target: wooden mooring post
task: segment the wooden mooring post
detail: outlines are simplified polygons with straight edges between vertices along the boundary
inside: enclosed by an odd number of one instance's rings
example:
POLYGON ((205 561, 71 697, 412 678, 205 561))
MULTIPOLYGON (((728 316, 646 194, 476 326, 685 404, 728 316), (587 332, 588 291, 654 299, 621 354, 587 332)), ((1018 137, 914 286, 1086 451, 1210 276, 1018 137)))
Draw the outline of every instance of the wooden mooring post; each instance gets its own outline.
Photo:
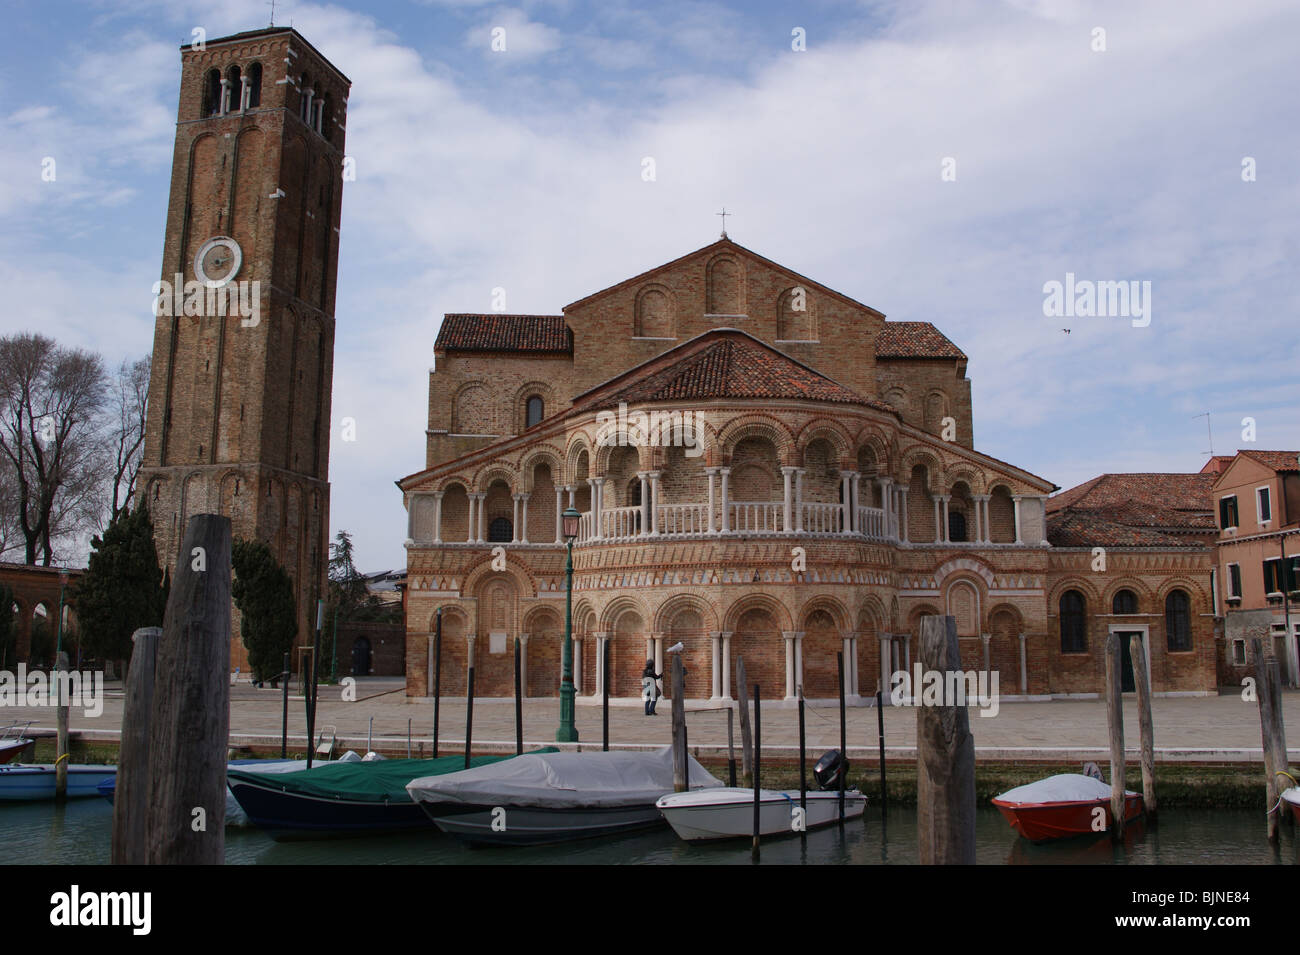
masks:
POLYGON ((736 663, 736 671, 742 752, 741 756, 742 776, 752 776, 752 769, 753 744, 752 739, 745 666, 742 657, 738 656, 736 663))
POLYGON ((727 710, 728 766, 728 784, 731 788, 736 786, 736 765, 734 741, 734 709, 728 705, 727 710))
POLYGON ((434 649, 434 713, 432 735, 431 754, 432 758, 438 758, 439 744, 440 690, 441 666, 442 620, 443 608, 438 606, 436 614, 434 649))
POLYGON ((69 659, 66 652, 60 651, 57 656, 53 682, 56 700, 56 749, 55 772, 55 797, 59 802, 66 798, 68 764, 70 759, 69 750, 69 726, 70 702, 66 697, 65 690, 67 686, 66 676, 69 665, 69 659), (66 679, 59 679, 59 674, 64 674, 66 679))
POLYGON ((282 671, 280 675, 281 679, 282 701, 282 726, 281 759, 287 759, 287 730, 289 695, 289 684, 291 673, 290 655, 287 651, 283 656, 282 671))
POLYGON ((1107 636, 1105 658, 1105 684, 1111 770, 1111 804, 1112 820, 1111 831, 1113 841, 1122 841, 1125 822, 1126 781, 1125 748, 1122 702, 1122 656, 1119 633, 1112 632, 1107 636))
POLYGON ((672 693, 671 707, 672 729, 674 792, 685 792, 689 787, 689 766, 687 750, 684 690, 684 667, 680 653, 673 653, 671 681, 672 693))
POLYGON ((228 517, 210 514, 191 516, 179 551, 155 662, 155 684, 149 743, 150 807, 148 823, 148 863, 156 865, 181 864, 222 864, 224 856, 224 826, 229 725, 229 672, 231 585, 231 523, 228 517))
POLYGON ((521 655, 521 643, 520 638, 516 637, 514 643, 514 671, 516 754, 519 755, 523 753, 522 706, 521 655))
POLYGON ((1147 669, 1145 646, 1141 633, 1133 633, 1130 637, 1131 656, 1137 694, 1144 810, 1147 825, 1153 828, 1157 823, 1157 801, 1154 776, 1154 739, 1151 690, 1147 669))
MULTIPOLYGON (((956 700, 945 699, 943 705, 917 707, 917 746, 918 768, 917 809, 919 863, 924 864, 975 864, 975 782, 974 745, 966 707, 956 705, 956 700)), ((927 615, 920 619, 919 661, 924 672, 935 671, 945 678, 945 687, 950 685, 946 674, 960 670, 960 653, 954 617, 927 615)))
POLYGON ((474 698, 475 669, 474 665, 473 648, 471 643, 469 654, 467 682, 467 698, 464 765, 466 769, 470 768, 470 764, 472 748, 472 733, 474 698))
POLYGON ((1265 655, 1262 639, 1251 638, 1250 647, 1254 664, 1257 699, 1260 713, 1263 751, 1266 776, 1266 800, 1268 808, 1268 840, 1275 843, 1278 839, 1280 821, 1286 814, 1286 808, 1281 804, 1280 795, 1287 787, 1281 774, 1290 772, 1281 709, 1281 681, 1279 660, 1273 655, 1265 655))
MULTIPOLYGON (((797 688, 799 756, 800 788, 800 806, 806 821, 806 794, 807 790, 806 769, 806 736, 805 713, 805 701, 802 683, 797 688)), ((806 837, 806 827, 802 832, 806 837)))
POLYGON ((147 863, 147 825, 150 800, 150 731, 155 683, 157 647, 163 631, 159 626, 137 629, 132 638, 133 645, 125 687, 118 770, 115 785, 111 850, 111 862, 116 865, 138 865, 147 863))
POLYGON ((752 860, 758 862, 760 854, 760 836, 761 832, 760 819, 760 796, 761 730, 761 690, 759 684, 754 684, 754 738, 753 771, 752 779, 753 785, 753 807, 752 860))

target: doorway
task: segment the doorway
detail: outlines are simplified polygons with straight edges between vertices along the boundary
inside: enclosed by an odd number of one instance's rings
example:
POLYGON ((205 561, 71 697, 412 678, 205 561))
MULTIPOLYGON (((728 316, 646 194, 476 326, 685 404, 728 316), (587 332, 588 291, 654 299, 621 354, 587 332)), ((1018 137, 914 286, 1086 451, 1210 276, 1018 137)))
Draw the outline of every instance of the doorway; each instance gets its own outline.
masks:
POLYGON ((363 636, 357 638, 352 649, 352 674, 359 676, 369 675, 371 668, 371 647, 368 638, 363 636))

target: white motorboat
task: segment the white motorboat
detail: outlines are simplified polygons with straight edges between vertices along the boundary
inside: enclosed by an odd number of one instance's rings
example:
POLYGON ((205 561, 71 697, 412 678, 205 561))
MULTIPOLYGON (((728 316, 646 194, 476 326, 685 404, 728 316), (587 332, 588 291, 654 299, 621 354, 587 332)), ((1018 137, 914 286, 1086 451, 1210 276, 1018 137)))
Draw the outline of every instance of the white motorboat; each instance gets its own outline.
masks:
MULTIPOLYGON (((745 788, 725 787, 664 795, 655 804, 677 834, 686 841, 705 841, 753 836, 754 790, 745 788)), ((809 830, 837 822, 839 818, 839 792, 807 791, 802 812, 799 790, 760 790, 759 807, 760 835, 769 837, 809 830)), ((862 817, 867 801, 864 795, 855 790, 844 793, 844 819, 862 817)))
POLYGON ((32 721, 20 722, 16 720, 0 729, 0 764, 6 763, 16 758, 34 741, 28 734, 32 721))
MULTIPOLYGON (((442 830, 472 844, 487 845, 541 845, 633 831, 662 825, 664 820, 655 802, 674 787, 672 748, 666 747, 652 752, 592 752, 529 754, 463 771, 413 780, 406 786, 409 794, 442 830)), ((688 756, 688 781, 691 788, 720 788, 723 784, 688 756)))

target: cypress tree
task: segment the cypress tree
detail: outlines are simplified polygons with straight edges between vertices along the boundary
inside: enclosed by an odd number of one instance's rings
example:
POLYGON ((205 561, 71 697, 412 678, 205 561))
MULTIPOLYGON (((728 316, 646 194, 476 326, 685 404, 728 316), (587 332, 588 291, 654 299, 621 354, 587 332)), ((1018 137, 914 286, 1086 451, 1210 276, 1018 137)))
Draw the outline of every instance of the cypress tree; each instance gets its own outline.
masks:
POLYGON ((142 503, 133 510, 124 510, 106 528, 102 537, 94 536, 87 569, 73 589, 72 599, 76 607, 83 653, 102 659, 123 661, 129 659, 132 649, 131 636, 139 627, 162 626, 165 597, 150 516, 146 505, 142 503))
POLYGON ((284 653, 291 649, 297 632, 296 608, 292 580, 266 544, 260 541, 239 539, 233 544, 232 561, 235 577, 232 583, 232 595, 241 614, 241 637, 249 655, 249 661, 258 682, 268 681, 280 672, 284 653))

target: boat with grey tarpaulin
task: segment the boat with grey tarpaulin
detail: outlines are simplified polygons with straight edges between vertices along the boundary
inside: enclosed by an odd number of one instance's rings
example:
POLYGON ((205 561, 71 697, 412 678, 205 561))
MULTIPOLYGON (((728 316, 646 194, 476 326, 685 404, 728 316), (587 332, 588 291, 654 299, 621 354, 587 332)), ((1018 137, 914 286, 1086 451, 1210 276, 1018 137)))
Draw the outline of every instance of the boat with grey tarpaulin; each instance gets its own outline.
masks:
MULTIPOLYGON (((513 846, 542 845, 630 832, 664 825, 664 819, 656 805, 659 797, 673 790, 673 760, 671 746, 650 752, 567 752, 521 756, 509 761, 444 775, 413 780, 407 788, 415 802, 428 813, 441 830, 473 845, 513 846)), ((718 788, 724 785, 688 756, 688 776, 690 788, 718 788)))

